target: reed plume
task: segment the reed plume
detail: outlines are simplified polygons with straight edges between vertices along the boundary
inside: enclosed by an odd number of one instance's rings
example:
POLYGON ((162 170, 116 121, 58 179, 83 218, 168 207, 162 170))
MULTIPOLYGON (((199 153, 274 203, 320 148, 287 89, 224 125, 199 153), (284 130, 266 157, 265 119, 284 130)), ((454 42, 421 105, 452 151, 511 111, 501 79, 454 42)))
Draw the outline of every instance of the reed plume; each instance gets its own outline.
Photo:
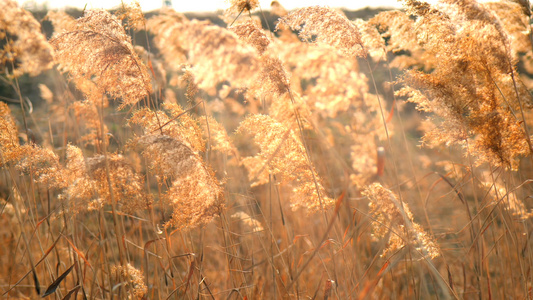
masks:
POLYGON ((235 88, 244 88, 252 83, 258 68, 257 51, 240 40, 236 34, 227 29, 212 25, 209 21, 188 20, 183 16, 170 11, 149 19, 146 26, 155 36, 156 46, 161 50, 166 61, 179 65, 186 62, 192 66, 192 71, 198 80, 198 86, 211 94, 215 93, 213 87, 222 82, 226 82, 235 88), (165 49, 168 43, 174 44, 173 48, 165 49), (246 68, 240 67, 245 64, 246 68), (177 58, 181 58, 178 62, 177 58))
POLYGON ((146 294, 148 293, 148 288, 145 283, 145 278, 142 271, 136 268, 129 263, 124 266, 117 265, 112 267, 111 272, 121 279, 125 281, 125 283, 131 290, 133 296, 138 299, 144 299, 146 294))
POLYGON ((117 18, 123 22, 126 30, 132 29, 138 31, 146 29, 146 20, 140 5, 137 0, 126 3, 122 2, 120 7, 115 14, 117 18))
POLYGON ((313 167, 309 163, 302 143, 292 129, 288 128, 281 123, 266 115, 252 115, 244 120, 239 126, 236 132, 247 132, 252 134, 255 142, 259 145, 260 151, 257 155, 243 158, 242 164, 248 169, 248 174, 253 186, 269 183, 269 174, 279 177, 279 181, 283 183, 291 183, 293 186, 293 194, 291 197, 291 206, 295 209, 301 207, 307 208, 310 213, 329 208, 334 204, 334 200, 328 197, 324 188, 320 182, 320 178, 313 174, 317 174, 313 167))
POLYGON ((386 11, 378 14, 372 18, 367 22, 368 26, 373 26, 379 32, 385 46, 387 52, 395 54, 390 64, 392 67, 396 67, 402 69, 419 66, 423 66, 429 70, 434 65, 434 60, 424 50, 419 44, 414 26, 414 21, 406 13, 399 11, 386 11))
POLYGON ((18 135, 18 130, 14 119, 8 106, 5 102, 0 102, 0 153, 1 155, 0 160, 0 166, 3 166, 12 161, 16 162, 23 157, 24 157, 28 150, 20 146, 18 135))
POLYGON ((50 149, 43 148, 34 144, 24 146, 26 154, 17 164, 17 169, 26 174, 32 173, 35 182, 41 183, 47 186, 55 188, 62 188, 68 185, 69 179, 63 171, 63 168, 59 161, 59 157, 50 149))
POLYGON ((75 30, 76 26, 76 20, 65 12, 63 11, 49 11, 44 19, 51 22, 53 27, 56 34, 63 33, 69 31, 75 30))
POLYGON ((295 10, 279 20, 295 30, 299 31, 299 36, 305 40, 310 41, 314 41, 332 46, 343 54, 349 57, 355 57, 359 56, 366 57, 367 54, 361 39, 361 35, 358 29, 352 22, 348 20, 344 14, 333 9, 325 7, 315 6, 295 10))
POLYGON ((203 138, 203 132, 195 118, 185 111, 178 104, 172 103, 165 103, 164 108, 169 112, 170 116, 164 111, 153 111, 147 108, 144 108, 135 112, 129 120, 129 124, 133 125, 136 124, 142 126, 145 135, 147 135, 159 133, 180 140, 188 147, 197 152, 201 152, 205 150, 205 141, 203 138))
POLYGON ((220 214, 224 206, 224 200, 221 186, 213 173, 205 164, 200 156, 182 141, 176 138, 164 135, 157 135, 153 134, 140 137, 134 143, 143 150, 143 154, 149 162, 154 173, 161 179, 171 179, 172 184, 165 196, 170 205, 168 209, 172 211, 171 219, 165 223, 165 227, 173 226, 180 228, 193 227, 209 223, 215 216, 220 214))
POLYGON ((235 33, 246 43, 256 48, 260 55, 264 53, 270 44, 270 40, 264 32, 260 26, 256 21, 252 19, 248 19, 248 20, 230 27, 230 30, 235 33))
POLYGON ((259 6, 259 1, 257 0, 229 0, 230 6, 226 11, 226 13, 234 14, 237 15, 242 13, 246 11, 246 12, 250 12, 259 6))
POLYGON ((62 71, 68 72, 71 78, 88 98, 97 101, 106 94, 121 101, 120 110, 127 105, 132 105, 144 98, 149 96, 151 92, 150 77, 145 66, 136 53, 131 43, 131 39, 126 33, 119 20, 108 12, 104 10, 88 10, 83 17, 76 20, 76 27, 67 29, 70 31, 56 33, 51 42, 56 51, 55 57, 62 71), (94 82, 96 88, 90 89, 86 88, 85 81, 94 82))
POLYGON ((387 246, 383 251, 381 255, 385 257, 393 254, 406 246, 414 246, 419 253, 424 257, 435 258, 440 255, 440 251, 435 240, 427 233, 423 229, 420 225, 414 222, 412 213, 406 203, 400 200, 389 190, 385 188, 379 183, 375 183, 366 187, 363 193, 371 202, 369 203, 370 213, 373 219, 373 235, 378 238, 388 238, 387 246))
POLYGON ((430 146, 458 144, 477 156, 478 163, 489 162, 496 166, 503 166, 516 169, 518 165, 518 158, 531 154, 530 140, 526 133, 520 113, 524 109, 531 106, 532 98, 518 77, 509 46, 509 39, 497 18, 479 4, 469 1, 450 4, 446 11, 440 11, 422 2, 414 1, 407 1, 411 12, 417 16, 416 27, 418 40, 425 50, 435 57, 435 68, 429 73, 413 70, 407 71, 404 80, 406 86, 399 94, 408 96, 409 100, 417 104, 420 110, 434 113, 438 126, 426 133, 423 141, 430 146))
POLYGON ((231 215, 231 218, 236 220, 245 227, 245 232, 252 232, 250 233, 260 232, 264 230, 264 229, 260 222, 256 219, 250 216, 246 213, 242 211, 239 211, 231 215))
POLYGON ((32 76, 36 76, 42 72, 51 68, 53 64, 53 50, 51 45, 47 42, 45 37, 42 33, 40 23, 34 18, 32 14, 24 9, 19 7, 17 2, 13 0, 5 0, 0 3, 0 40, 4 41, 0 50, 0 66, 6 69, 11 76, 16 77, 26 73, 32 76))
MULTIPOLYGON (((69 108, 73 111, 81 130, 85 129, 86 133, 82 135, 81 140, 85 146, 93 145, 99 152, 103 149, 102 147, 109 144, 109 138, 107 125, 101 124, 100 113, 95 102, 91 101, 77 101, 72 103, 69 108)), ((98 103, 106 107, 107 105, 107 100, 103 103, 98 103)), ((88 80, 86 83, 92 85, 88 80)))
POLYGON ((61 190, 60 199, 65 201, 67 211, 72 214, 100 208, 111 203, 111 189, 114 194, 113 196, 121 206, 124 211, 129 213, 147 208, 151 201, 150 197, 144 192, 144 180, 121 155, 112 155, 108 156, 109 172, 110 177, 108 181, 104 155, 98 155, 85 159, 80 148, 68 144, 66 164, 65 168, 60 162, 57 155, 49 149, 44 149, 37 146, 30 146, 29 154, 17 164, 17 168, 24 172, 32 172, 36 182, 43 184, 48 187, 61 190), (112 185, 112 189, 108 186, 109 181, 112 185))
POLYGON ((501 180, 494 178, 495 174, 486 173, 480 176, 482 186, 489 191, 489 199, 492 200, 490 204, 500 205, 514 217, 518 220, 523 221, 533 217, 533 211, 526 206, 523 200, 519 199, 516 193, 517 191, 513 190, 501 180))
POLYGON ((213 117, 209 116, 209 117, 200 119, 199 122, 204 134, 205 139, 211 137, 211 149, 225 154, 232 155, 238 154, 238 151, 234 145, 231 139, 223 125, 218 122, 213 117), (207 136, 208 134, 209 131, 209 136, 207 136))

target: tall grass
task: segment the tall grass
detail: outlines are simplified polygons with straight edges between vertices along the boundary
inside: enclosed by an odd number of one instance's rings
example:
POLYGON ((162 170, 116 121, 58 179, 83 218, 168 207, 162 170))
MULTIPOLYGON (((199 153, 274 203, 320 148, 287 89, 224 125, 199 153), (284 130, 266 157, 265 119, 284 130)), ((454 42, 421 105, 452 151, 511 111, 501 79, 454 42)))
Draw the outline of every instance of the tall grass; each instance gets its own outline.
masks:
POLYGON ((276 1, 269 12, 261 10, 257 1, 232 1, 222 17, 227 27, 189 18, 172 10, 162 10, 146 20, 138 4, 125 4, 113 13, 103 10, 88 10, 77 20, 62 12, 50 12, 41 22, 51 22, 55 31, 49 39, 42 34, 39 21, 11 0, 0 3, 2 87, 17 97, 0 96, 0 288, 4 298, 175 299, 330 299, 451 299, 533 298, 533 257, 530 198, 533 165, 531 140, 533 53, 530 3, 505 1, 481 4, 471 0, 445 0, 433 5, 420 1, 403 0, 404 10, 382 12, 367 20, 350 20, 340 11, 325 7, 308 7, 288 12, 276 1), (39 81, 39 95, 21 88, 20 81, 39 81), (268 13, 279 19, 275 28, 262 28, 268 13))

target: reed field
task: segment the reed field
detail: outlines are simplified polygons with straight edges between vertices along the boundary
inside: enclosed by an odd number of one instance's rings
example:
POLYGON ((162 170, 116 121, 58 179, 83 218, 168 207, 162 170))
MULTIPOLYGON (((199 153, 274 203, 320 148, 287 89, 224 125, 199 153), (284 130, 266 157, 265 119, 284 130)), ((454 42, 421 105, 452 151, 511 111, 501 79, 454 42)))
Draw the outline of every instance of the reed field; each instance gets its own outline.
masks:
POLYGON ((343 11, 319 5, 288 11, 277 0, 269 7, 260 7, 257 0, 231 0, 216 17, 220 24, 187 16, 170 9, 144 14, 138 4, 126 2, 114 11, 87 9, 77 15, 56 10, 37 15, 22 8, 13 0, 0 0, 0 294, 7 299, 533 299, 533 42, 531 6, 527 0, 478 3, 474 0, 443 0, 435 4, 414 0, 402 0, 403 9, 379 12, 363 18, 350 18, 343 11))

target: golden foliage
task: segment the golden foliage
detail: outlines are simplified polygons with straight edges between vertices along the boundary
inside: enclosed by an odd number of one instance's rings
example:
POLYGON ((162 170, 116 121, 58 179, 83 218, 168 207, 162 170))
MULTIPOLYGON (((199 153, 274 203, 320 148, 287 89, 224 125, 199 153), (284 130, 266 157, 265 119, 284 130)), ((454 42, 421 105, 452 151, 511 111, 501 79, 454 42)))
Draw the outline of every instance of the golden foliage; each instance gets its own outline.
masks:
MULTIPOLYGON (((4 295, 13 298, 32 297, 41 280, 53 281, 62 265, 88 266, 92 276, 84 277, 84 290, 94 298, 128 298, 209 297, 274 298, 306 297, 369 298, 459 298, 463 296, 528 298, 531 254, 530 160, 520 159, 531 155, 529 130, 533 100, 525 83, 533 67, 529 20, 530 12, 525 5, 508 2, 482 4, 469 0, 442 0, 437 6, 414 0, 404 0, 408 11, 385 11, 368 20, 349 20, 342 12, 324 7, 307 7, 289 13, 274 0, 270 14, 280 16, 277 33, 266 32, 252 13, 259 1, 231 1, 227 16, 233 13, 230 28, 219 27, 207 21, 188 20, 185 16, 169 10, 156 13, 147 23, 138 4, 124 4, 115 16, 102 10, 91 10, 78 20, 60 12, 49 12, 46 18, 56 28, 52 40, 60 70, 70 73, 49 72, 39 87, 42 100, 23 90, 27 77, 11 78, 27 71, 12 69, 22 65, 12 48, 25 33, 13 32, 13 23, 37 29, 35 19, 8 1, 0 4, 14 15, 0 12, 0 27, 7 82, 16 92, 0 96, 0 117, 0 273, 0 284, 11 289, 4 295), (136 31, 146 28, 154 35, 155 48, 136 31), (107 98, 122 101, 119 109, 135 104, 129 111, 114 111, 107 98), (396 86, 418 109, 394 96, 396 86), (450 146, 444 150, 415 147, 419 141, 431 146, 450 146), (25 101, 10 108, 3 101, 14 102, 25 101), (40 265, 44 249, 51 253, 40 265), (17 124, 24 124, 24 131, 17 132, 17 124), (131 43, 148 43, 146 49, 131 43), (336 203, 329 195, 341 195, 336 203)), ((55 292, 66 299, 80 289, 78 277, 66 276, 55 292)), ((43 45, 42 54, 51 56, 52 50, 43 45)))

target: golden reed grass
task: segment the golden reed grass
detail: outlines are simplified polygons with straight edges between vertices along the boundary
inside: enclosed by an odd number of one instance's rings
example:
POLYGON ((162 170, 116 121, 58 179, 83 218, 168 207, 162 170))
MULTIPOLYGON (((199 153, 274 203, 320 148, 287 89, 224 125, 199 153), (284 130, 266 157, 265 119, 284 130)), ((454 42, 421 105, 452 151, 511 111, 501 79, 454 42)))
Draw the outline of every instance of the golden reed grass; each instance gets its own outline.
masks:
POLYGON ((454 299, 532 298, 531 183, 533 163, 531 138, 533 58, 530 5, 527 1, 482 3, 471 0, 443 0, 437 4, 404 0, 404 10, 386 11, 352 21, 343 11, 317 5, 288 11, 277 1, 265 12, 256 1, 230 0, 221 26, 164 8, 146 19, 138 3, 123 3, 116 11, 85 10, 80 18, 52 10, 40 21, 12 0, 0 2, 0 64, 2 68, 0 106, 0 291, 5 298, 53 297, 153 299, 159 298, 264 299, 290 298, 385 299, 454 299), (53 34, 43 35, 40 23, 53 26, 53 34), (262 26, 273 18, 276 26, 262 26))

